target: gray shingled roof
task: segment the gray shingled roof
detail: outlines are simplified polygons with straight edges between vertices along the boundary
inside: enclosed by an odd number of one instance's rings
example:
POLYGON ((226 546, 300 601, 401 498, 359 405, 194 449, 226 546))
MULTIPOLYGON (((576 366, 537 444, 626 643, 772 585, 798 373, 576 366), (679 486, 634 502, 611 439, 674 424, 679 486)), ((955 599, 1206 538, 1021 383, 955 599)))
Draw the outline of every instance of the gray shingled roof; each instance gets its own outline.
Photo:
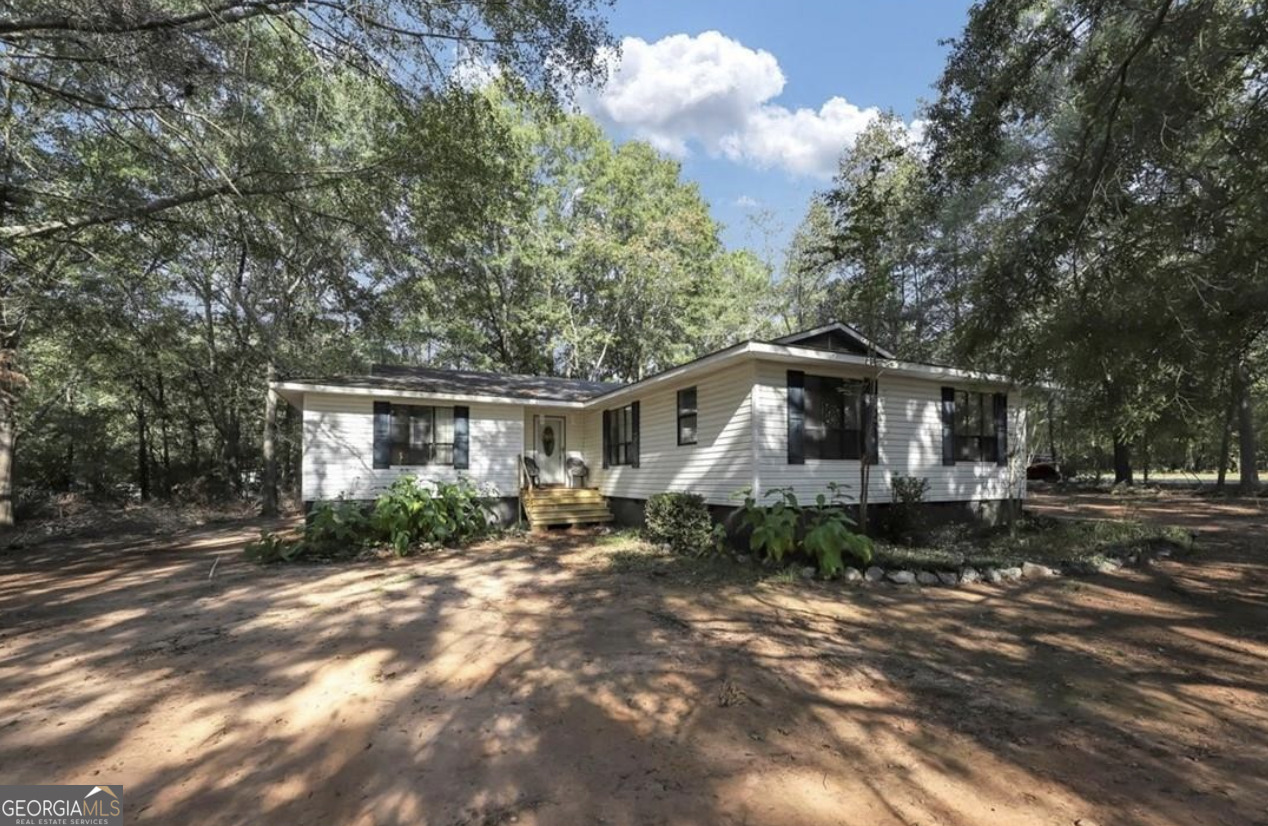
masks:
POLYGON ((619 383, 597 382, 563 378, 515 375, 467 370, 456 370, 376 364, 371 367, 370 375, 319 379, 322 385, 451 394, 461 394, 561 401, 582 401, 623 386, 619 383))

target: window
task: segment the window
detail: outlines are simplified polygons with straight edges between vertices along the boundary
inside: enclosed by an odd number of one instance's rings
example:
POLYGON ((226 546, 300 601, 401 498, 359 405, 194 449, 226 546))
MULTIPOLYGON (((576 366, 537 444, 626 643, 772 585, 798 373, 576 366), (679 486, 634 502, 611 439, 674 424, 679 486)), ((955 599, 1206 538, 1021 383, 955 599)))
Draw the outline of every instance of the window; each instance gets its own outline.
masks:
POLYGON ((805 408, 804 437, 804 457, 811 459, 859 459, 862 454, 862 405, 864 386, 863 381, 806 375, 804 379, 805 408))
POLYGON ((998 448, 992 394, 960 390, 955 390, 954 430, 954 456, 957 461, 973 461, 996 462, 998 448))
POLYGON ((607 411, 606 422, 607 431, 606 446, 606 459, 609 466, 636 464, 637 423, 634 411, 634 403, 620 408, 607 411))
POLYGON ((677 445, 693 445, 697 443, 697 391, 696 386, 677 391, 677 445))
POLYGON ((391 436, 390 465, 454 465, 454 407, 391 405, 391 436))

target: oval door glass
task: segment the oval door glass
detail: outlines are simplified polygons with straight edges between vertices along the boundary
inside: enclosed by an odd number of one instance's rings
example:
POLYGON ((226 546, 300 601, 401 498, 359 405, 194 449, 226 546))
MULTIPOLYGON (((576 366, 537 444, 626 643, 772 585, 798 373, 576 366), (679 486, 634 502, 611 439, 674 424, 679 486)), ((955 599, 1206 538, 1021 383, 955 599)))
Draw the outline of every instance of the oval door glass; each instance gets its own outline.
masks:
POLYGON ((543 427, 541 436, 543 452, 548 457, 552 456, 555 448, 556 439, 553 426, 547 425, 543 427))

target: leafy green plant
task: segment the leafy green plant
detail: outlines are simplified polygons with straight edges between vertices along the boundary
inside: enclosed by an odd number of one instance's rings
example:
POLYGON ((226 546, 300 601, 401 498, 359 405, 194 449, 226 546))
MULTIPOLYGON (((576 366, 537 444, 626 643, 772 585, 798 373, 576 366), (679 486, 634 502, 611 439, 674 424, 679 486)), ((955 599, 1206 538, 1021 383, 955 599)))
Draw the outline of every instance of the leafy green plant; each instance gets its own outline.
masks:
POLYGON ((801 509, 792 488, 777 488, 766 491, 765 498, 780 497, 772 506, 760 506, 749 488, 744 491, 743 521, 751 527, 750 546, 755 553, 762 553, 767 558, 780 563, 784 556, 794 551, 796 546, 796 535, 801 509))
POLYGON ((844 558, 847 554, 864 566, 872 560, 872 543, 869 538, 850 529, 857 524, 846 514, 845 505, 847 497, 837 483, 831 481, 828 485, 829 495, 817 494, 815 506, 807 511, 807 528, 803 543, 805 550, 816 559, 820 574, 827 577, 839 575, 845 570, 844 558))
POLYGON ((828 484, 828 494, 817 494, 814 506, 802 506, 791 487, 768 489, 764 498, 776 498, 770 506, 760 506, 750 490, 744 491, 743 521, 752 528, 750 548, 776 562, 782 562, 785 556, 800 550, 814 558, 822 576, 834 576, 844 571, 844 560, 847 555, 865 564, 871 560, 872 544, 868 538, 851 530, 857 524, 846 513, 846 497, 841 486, 834 482, 828 484), (799 529, 804 525, 804 534, 799 534, 799 529))
POLYGON ((304 553, 305 549, 304 543, 293 539, 288 539, 273 533, 267 530, 263 530, 257 539, 246 544, 244 548, 244 555, 249 561, 261 564, 273 564, 281 562, 291 562, 304 553))
POLYGON ((703 497, 697 494, 677 492, 667 492, 652 496, 647 501, 644 513, 645 535, 649 541, 659 544, 668 544, 673 551, 680 554, 703 555, 719 549, 718 536, 703 497))
POLYGON ((894 477, 891 483, 892 498, 886 526, 888 534, 896 541, 910 541, 923 529, 920 508, 930 487, 928 478, 902 475, 894 477))
POLYGON ((370 519, 362 505, 358 503, 341 499, 334 502, 321 502, 314 507, 305 530, 304 541, 314 549, 329 552, 344 552, 357 549, 372 539, 370 531, 370 519))
POLYGON ((462 543, 486 534, 490 531, 490 521, 478 491, 469 481, 421 483, 414 477, 402 477, 394 482, 388 490, 376 500, 371 523, 378 535, 390 545, 397 554, 403 556, 417 543, 462 543))

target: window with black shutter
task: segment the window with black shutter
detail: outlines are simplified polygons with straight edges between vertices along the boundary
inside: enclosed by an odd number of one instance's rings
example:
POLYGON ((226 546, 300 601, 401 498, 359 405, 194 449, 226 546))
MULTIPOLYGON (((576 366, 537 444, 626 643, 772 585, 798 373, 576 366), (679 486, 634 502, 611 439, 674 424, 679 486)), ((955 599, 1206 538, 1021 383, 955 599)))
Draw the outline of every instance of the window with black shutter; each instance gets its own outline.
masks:
POLYGON ((697 424, 698 420, 697 403, 697 390, 695 386, 677 391, 677 445, 693 445, 697 443, 697 424))
POLYGON ((391 405, 390 433, 390 461, 393 466, 439 465, 455 465, 455 409, 451 407, 404 405, 395 405, 391 405))
POLYGON ((996 462, 998 454, 998 442, 996 429, 994 400, 992 394, 965 390, 956 390, 954 404, 954 457, 958 461, 996 462))
POLYGON ((607 411, 606 465, 612 466, 637 464, 637 423, 633 404, 607 411))
POLYGON ((805 375, 804 383, 804 458, 825 460, 860 459, 863 454, 863 408, 865 384, 862 380, 850 380, 833 377, 805 375))

